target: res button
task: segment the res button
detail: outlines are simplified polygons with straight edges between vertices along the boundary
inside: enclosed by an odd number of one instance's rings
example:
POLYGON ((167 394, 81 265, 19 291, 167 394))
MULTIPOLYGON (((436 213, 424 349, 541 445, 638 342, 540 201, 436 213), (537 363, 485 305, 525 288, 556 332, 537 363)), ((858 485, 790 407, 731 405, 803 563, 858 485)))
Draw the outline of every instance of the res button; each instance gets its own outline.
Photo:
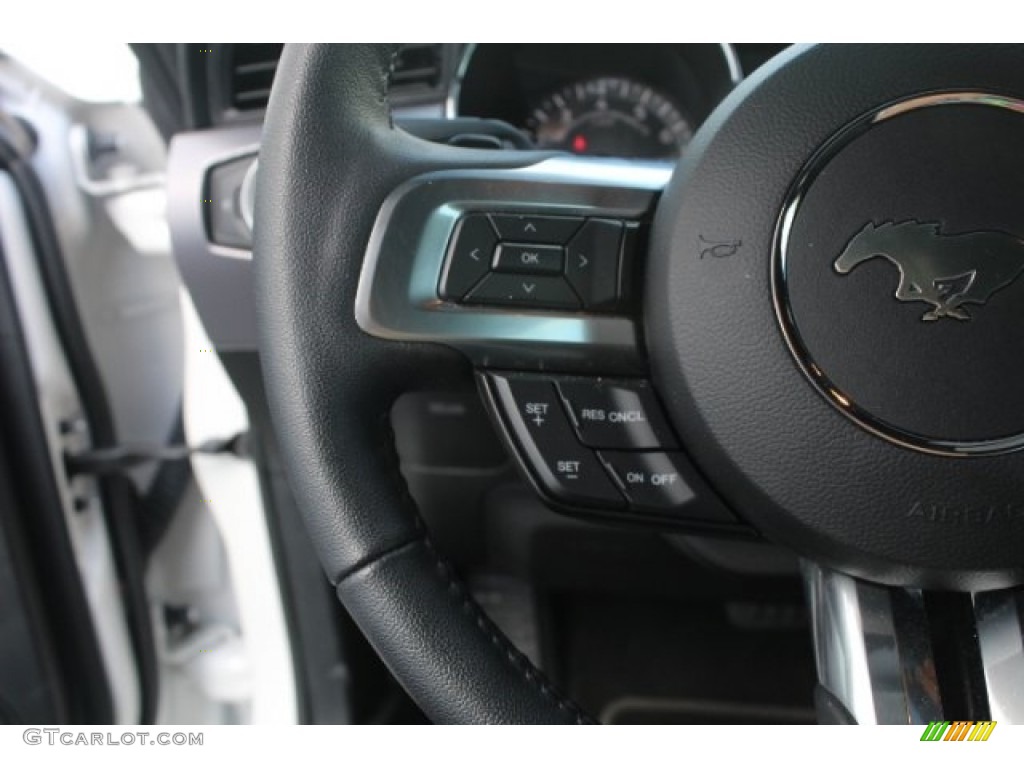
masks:
POLYGON ((670 449, 676 447, 676 441, 649 386, 643 381, 618 382, 596 379, 568 379, 559 381, 557 386, 569 409, 580 440, 586 445, 597 448, 628 449, 670 449))

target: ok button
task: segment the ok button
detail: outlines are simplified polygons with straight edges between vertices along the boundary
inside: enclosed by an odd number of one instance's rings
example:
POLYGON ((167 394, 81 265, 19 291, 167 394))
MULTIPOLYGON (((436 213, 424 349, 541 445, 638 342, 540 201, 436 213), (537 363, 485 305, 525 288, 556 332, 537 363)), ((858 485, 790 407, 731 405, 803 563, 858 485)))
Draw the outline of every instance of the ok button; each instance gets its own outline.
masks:
POLYGON ((493 267, 495 271, 531 274, 559 274, 563 271, 564 249, 560 246, 556 246, 540 244, 527 244, 501 243, 495 252, 493 267))

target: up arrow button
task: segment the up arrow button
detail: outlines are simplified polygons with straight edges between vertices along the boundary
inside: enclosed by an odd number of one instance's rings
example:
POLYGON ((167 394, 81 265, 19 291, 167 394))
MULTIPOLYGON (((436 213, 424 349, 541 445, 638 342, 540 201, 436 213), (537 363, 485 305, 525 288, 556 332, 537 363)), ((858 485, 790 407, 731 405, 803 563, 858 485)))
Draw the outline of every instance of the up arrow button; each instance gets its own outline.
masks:
POLYGON ((584 221, 580 218, 572 217, 514 214, 491 214, 491 220, 503 241, 537 243, 560 246, 568 242, 584 221))

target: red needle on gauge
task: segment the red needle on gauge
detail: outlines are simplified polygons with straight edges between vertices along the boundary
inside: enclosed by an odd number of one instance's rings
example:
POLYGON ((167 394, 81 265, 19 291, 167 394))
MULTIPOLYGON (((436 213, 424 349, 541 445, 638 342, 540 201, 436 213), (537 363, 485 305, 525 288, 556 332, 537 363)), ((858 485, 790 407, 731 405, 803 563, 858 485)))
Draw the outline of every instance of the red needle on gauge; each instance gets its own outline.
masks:
POLYGON ((586 152, 588 144, 586 137, 583 135, 576 135, 572 141, 572 150, 577 153, 582 153, 586 152))

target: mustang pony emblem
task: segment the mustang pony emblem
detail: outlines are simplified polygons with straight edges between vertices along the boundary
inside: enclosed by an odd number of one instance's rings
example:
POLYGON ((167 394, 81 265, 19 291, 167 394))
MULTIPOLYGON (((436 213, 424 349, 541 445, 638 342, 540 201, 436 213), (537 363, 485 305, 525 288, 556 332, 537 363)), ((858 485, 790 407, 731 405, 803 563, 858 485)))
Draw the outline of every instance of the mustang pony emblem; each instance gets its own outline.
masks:
POLYGON ((923 314, 922 321, 933 321, 946 317, 964 321, 972 319, 964 304, 985 304, 996 292, 1012 283, 1024 270, 1024 239, 999 231, 982 231, 948 235, 941 233, 939 223, 901 222, 870 223, 854 236, 834 263, 836 272, 845 275, 864 262, 876 257, 885 258, 897 267, 901 277, 894 297, 903 302, 918 301, 932 305, 931 309, 923 314))

